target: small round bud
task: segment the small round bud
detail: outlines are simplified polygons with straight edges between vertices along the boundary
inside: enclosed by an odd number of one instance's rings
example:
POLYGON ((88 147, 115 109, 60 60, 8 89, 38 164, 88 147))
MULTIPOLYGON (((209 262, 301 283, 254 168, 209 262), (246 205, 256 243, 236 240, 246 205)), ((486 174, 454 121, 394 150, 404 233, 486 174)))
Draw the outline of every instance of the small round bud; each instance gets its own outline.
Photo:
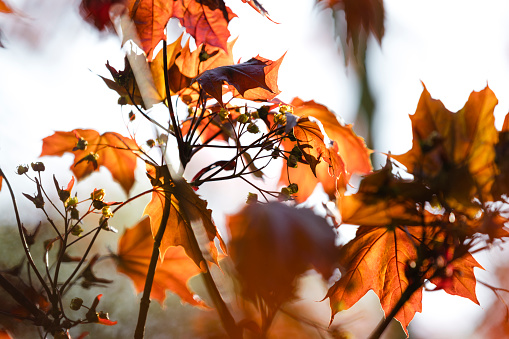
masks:
POLYGON ((83 303, 83 299, 76 297, 78 298, 74 298, 71 300, 70 307, 72 310, 76 311, 80 309, 83 303))
POLYGON ((136 115, 132 110, 129 114, 129 121, 131 122, 135 120, 136 116, 136 115))
POLYGON ((17 166, 16 172, 18 175, 22 175, 26 173, 27 172, 28 172, 29 167, 26 165, 21 165, 17 166))
POLYGON ((287 187, 291 193, 292 194, 294 194, 298 192, 298 185, 295 183, 290 184, 288 187, 287 187))
POLYGON ((79 211, 75 208, 74 207, 70 210, 71 218, 71 219, 75 220, 79 220, 79 211))
POLYGON ((165 145, 167 143, 168 139, 168 135, 166 134, 163 134, 159 135, 156 139, 157 143, 160 145, 165 145))
POLYGON ((247 131, 253 134, 256 134, 260 132, 259 128, 256 124, 252 123, 250 123, 247 128, 247 131))
POLYGON ((31 163, 31 166, 33 170, 37 172, 41 172, 45 170, 45 167, 43 163, 41 162, 34 162, 36 163, 31 163))
POLYGON ((66 202, 65 203, 65 207, 72 207, 76 206, 78 202, 78 198, 75 196, 73 197, 68 198, 66 202))
POLYGON ((125 105, 129 104, 128 103, 128 101, 126 97, 124 96, 120 96, 117 102, 117 103, 122 106, 125 105))
POLYGON ((110 206, 104 206, 102 209, 101 214, 102 212, 103 217, 108 218, 114 217, 113 216, 113 214, 111 210, 110 206))
POLYGON ((257 111, 253 111, 255 112, 251 112, 251 119, 255 120, 260 118, 260 117, 257 111))
POLYGON ((207 60, 211 57, 210 56, 205 50, 202 50, 199 54, 199 60, 202 62, 207 60))
POLYGON ((227 120, 229 116, 229 114, 228 110, 227 110, 223 108, 222 107, 218 114, 221 120, 222 121, 227 120))
POLYGON ((76 225, 72 228, 71 233, 72 235, 76 236, 80 236, 83 232, 84 231, 82 227, 80 225, 76 225))
POLYGON ((286 125, 287 119, 286 114, 282 113, 278 113, 274 115, 274 122, 279 125, 283 125, 282 126, 286 125))
POLYGON ((293 115, 293 107, 289 105, 280 105, 279 110, 279 112, 284 114, 285 113, 292 113, 293 115))
POLYGON ((249 191, 248 196, 246 202, 246 204, 252 204, 257 203, 258 199, 258 195, 254 193, 250 193, 249 191))
POLYGON ((288 167, 296 168, 298 165, 298 158, 294 155, 291 154, 288 158, 287 163, 288 167))
POLYGON ((85 139, 80 137, 77 142, 74 148, 73 147, 73 151, 80 150, 86 150, 88 143, 85 139))
POLYGON ((91 194, 91 199, 94 200, 103 201, 104 199, 105 194, 105 190, 103 189, 94 189, 94 190, 91 194))
POLYGON ((242 114, 238 116, 237 121, 238 122, 242 124, 244 124, 248 122, 249 120, 249 116, 246 114, 242 114))
POLYGON ((152 139, 150 139, 146 141, 146 144, 151 148, 155 146, 155 141, 152 139))

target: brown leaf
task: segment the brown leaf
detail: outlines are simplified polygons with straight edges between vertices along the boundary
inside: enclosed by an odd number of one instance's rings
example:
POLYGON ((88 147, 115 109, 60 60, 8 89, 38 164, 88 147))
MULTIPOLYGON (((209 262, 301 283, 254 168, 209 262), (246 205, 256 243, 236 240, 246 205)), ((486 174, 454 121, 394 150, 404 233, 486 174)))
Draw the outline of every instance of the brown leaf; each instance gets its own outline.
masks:
POLYGON ((225 246, 216 228, 211 216, 211 210, 207 209, 207 202, 199 198, 187 182, 173 181, 170 177, 167 166, 154 167, 153 165, 147 164, 147 172, 152 181, 154 188, 152 195, 152 199, 146 207, 143 214, 149 216, 153 235, 155 236, 161 224, 164 205, 171 194, 171 199, 170 214, 160 249, 162 259, 170 246, 182 246, 189 257, 200 267, 202 254, 196 243, 192 241, 192 230, 191 222, 196 221, 201 222, 206 232, 206 237, 208 240, 208 250, 211 256, 210 261, 217 263, 218 252, 213 240, 217 237, 223 250, 225 246))
POLYGON ((280 91, 277 86, 277 80, 278 70, 284 56, 284 54, 280 59, 273 61, 258 56, 240 64, 218 67, 204 72, 195 80, 201 85, 204 90, 222 105, 223 85, 226 83, 239 92, 244 99, 251 100, 261 100, 265 101, 273 99, 280 91))
POLYGON ((383 0, 320 0, 318 1, 335 10, 343 10, 345 14, 347 25, 347 39, 351 41, 356 45, 358 42, 361 35, 371 32, 380 44, 384 33, 384 7, 383 0))
POLYGON ((330 277, 335 267, 335 259, 337 252, 335 245, 335 233, 323 218, 316 215, 309 209, 297 209, 280 203, 272 202, 267 204, 256 204, 248 205, 236 215, 230 216, 227 223, 230 231, 231 239, 229 246, 230 256, 234 262, 242 283, 244 293, 251 298, 258 296, 262 297, 269 306, 276 307, 294 296, 294 283, 296 278, 312 266, 326 278, 330 277))
POLYGON ((114 180, 120 184, 127 194, 134 184, 134 173, 137 157, 133 152, 139 149, 135 141, 131 139, 114 132, 107 132, 101 135, 97 131, 88 129, 86 130, 76 129, 70 132, 57 131, 54 134, 43 139, 42 151, 40 156, 61 156, 67 152, 73 153, 75 158, 74 163, 70 168, 78 180, 83 179, 101 166, 105 166, 111 173, 114 180), (88 146, 83 149, 75 149, 80 138, 88 142, 88 146))
MULTIPOLYGON (((164 260, 158 262, 154 277, 154 280, 150 297, 163 303, 165 299, 166 289, 178 295, 184 301, 196 306, 206 306, 188 287, 187 283, 191 277, 195 276, 201 272, 192 259, 187 256, 184 249, 179 246, 172 246, 167 249, 164 255, 164 260)), ((146 277, 151 257, 154 241, 152 234, 149 217, 145 217, 136 225, 126 230, 119 241, 117 257, 115 257, 118 271, 127 275, 133 282, 138 293, 144 289, 146 277)))

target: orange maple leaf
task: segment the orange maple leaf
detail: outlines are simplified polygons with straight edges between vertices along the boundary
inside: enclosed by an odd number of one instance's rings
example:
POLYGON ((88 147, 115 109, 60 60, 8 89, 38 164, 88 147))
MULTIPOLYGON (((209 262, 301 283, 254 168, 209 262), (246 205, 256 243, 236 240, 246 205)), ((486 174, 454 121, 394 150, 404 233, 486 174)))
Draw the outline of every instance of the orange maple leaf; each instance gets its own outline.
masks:
MULTIPOLYGON (((190 278, 202 272, 196 265, 190 257, 186 255, 184 248, 177 246, 172 246, 165 251, 164 260, 158 263, 154 277, 153 288, 152 286, 151 297, 163 303, 165 297, 166 289, 178 295, 184 301, 196 306, 206 306, 193 292, 188 289, 187 283, 190 278)), ((144 289, 145 281, 152 253, 154 240, 153 240, 149 217, 145 217, 136 225, 126 230, 119 241, 118 252, 115 258, 118 271, 127 275, 133 282, 138 293, 144 289)))
POLYGON ((481 201, 491 200, 490 190, 496 173, 495 156, 495 146, 498 141, 498 133, 495 128, 493 111, 498 101, 493 92, 487 87, 479 92, 472 92, 465 106, 458 113, 453 113, 446 109, 441 101, 432 99, 428 91, 424 88, 415 113, 411 116, 413 133, 413 145, 411 150, 404 154, 391 157, 402 163, 415 177, 424 181, 434 190, 439 189, 445 196, 448 203, 454 207, 458 208, 457 202, 465 206, 471 205, 474 196, 480 197, 481 201))
MULTIPOLYGON (((428 237, 437 231, 429 226, 424 231, 422 227, 383 227, 361 226, 358 230, 355 238, 342 248, 342 254, 340 258, 340 264, 343 269, 341 279, 334 284, 329 290, 326 297, 330 297, 330 303, 333 314, 332 318, 339 311, 348 309, 353 305, 370 290, 374 291, 379 298, 385 314, 391 312, 411 282, 407 276, 407 270, 410 262, 415 262, 418 257, 417 247, 422 241, 423 231, 428 237)), ((473 271, 474 267, 482 268, 468 252, 451 263, 451 268, 454 273, 450 278, 449 284, 443 288, 447 293, 463 296, 470 299, 476 303, 475 290, 476 281, 473 271)), ((418 288, 394 317, 402 324, 404 331, 416 313, 422 311, 422 288, 418 288)), ((432 281, 437 282, 438 278, 432 281)))
POLYGON ((13 10, 2 0, 0 0, 0 12, 5 13, 13 13, 13 10))
POLYGON ((153 235, 155 236, 161 224, 165 202, 168 203, 167 199, 171 194, 170 207, 170 214, 163 237, 161 242, 160 253, 161 258, 163 259, 167 250, 172 246, 182 246, 189 257, 200 267, 202 255, 200 249, 196 243, 191 240, 194 236, 189 234, 193 231, 191 221, 198 221, 202 223, 206 232, 206 236, 209 242, 208 247, 211 258, 206 258, 217 264, 218 252, 213 240, 217 237, 224 252, 226 252, 226 248, 221 237, 218 232, 211 216, 211 210, 207 209, 207 202, 201 199, 193 190, 189 184, 182 179, 182 182, 172 180, 167 167, 163 166, 155 167, 151 164, 147 164, 147 173, 151 180, 154 187, 151 200, 146 206, 143 214, 149 216, 153 235))
POLYGON ((4 330, 0 330, 0 339, 12 339, 12 338, 7 331, 4 330))
POLYGON ((277 79, 279 67, 285 55, 275 61, 269 60, 258 56, 240 64, 219 67, 203 72, 196 80, 202 87, 204 91, 210 95, 222 105, 223 87, 225 83, 229 85, 230 90, 237 91, 244 99, 265 101, 273 99, 280 91, 277 86, 277 79))
MULTIPOLYGON (((372 168, 369 156, 371 152, 366 146, 363 139, 354 133, 351 125, 342 125, 334 114, 324 106, 313 101, 304 102, 296 97, 292 102, 294 109, 293 114, 297 116, 304 122, 311 117, 319 121, 328 137, 333 143, 331 147, 324 144, 324 137, 316 123, 306 122, 315 136, 315 142, 321 151, 315 149, 313 158, 306 157, 307 162, 311 161, 321 155, 324 161, 319 161, 315 168, 316 178, 309 175, 309 169, 301 165, 296 168, 283 167, 280 179, 280 184, 289 185, 288 178, 299 185, 299 191, 295 198, 300 203, 306 200, 312 193, 318 183, 322 184, 325 192, 333 198, 338 190, 343 191, 353 173, 365 174, 370 172, 372 168)), ((288 151, 292 150, 294 143, 286 139, 283 142, 283 147, 288 151)), ((303 151, 305 157, 311 150, 306 152, 306 146, 303 151)), ((298 127, 293 129, 298 131, 296 137, 301 134, 298 127)))
POLYGON ((54 134, 43 139, 42 151, 40 156, 62 156, 65 152, 73 153, 75 158, 74 163, 70 168, 78 180, 83 179, 95 171, 101 166, 105 166, 111 173, 114 180, 120 184, 127 194, 134 184, 134 173, 137 157, 133 152, 139 149, 136 143, 133 139, 125 137, 115 132, 107 132, 100 135, 97 131, 88 129, 76 129, 70 132, 57 131, 54 134))
POLYGON ((164 30, 170 18, 178 18, 182 26, 186 28, 187 33, 191 34, 196 39, 196 45, 206 44, 219 47, 226 51, 227 49, 227 40, 230 35, 227 25, 231 19, 236 16, 224 3, 223 0, 207 0, 203 1, 187 0, 166 1, 158 0, 129 0, 127 6, 130 10, 130 15, 134 21, 142 46, 139 46, 144 50, 147 55, 147 59, 151 61, 153 51, 159 42, 165 38, 164 30))

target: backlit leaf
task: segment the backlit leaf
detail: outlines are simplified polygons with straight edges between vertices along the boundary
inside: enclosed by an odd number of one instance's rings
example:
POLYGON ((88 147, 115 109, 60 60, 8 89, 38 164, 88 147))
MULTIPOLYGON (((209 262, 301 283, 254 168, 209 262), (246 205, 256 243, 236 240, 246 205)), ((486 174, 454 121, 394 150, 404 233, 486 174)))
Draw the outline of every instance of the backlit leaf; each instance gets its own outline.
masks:
POLYGON ((235 16, 222 0, 206 0, 202 1, 188 0, 177 0, 173 1, 157 0, 142 0, 136 3, 136 0, 130 0, 127 5, 130 11, 130 15, 134 20, 138 34, 141 40, 141 46, 147 55, 148 60, 152 60, 152 54, 154 49, 160 41, 165 38, 164 30, 170 18, 178 18, 182 26, 186 28, 187 33, 191 34, 195 39, 197 45, 205 44, 218 47, 227 50, 227 40, 230 34, 227 26, 230 20, 235 16))
MULTIPOLYGON (((421 246, 423 232, 426 232, 425 245, 432 246, 428 237, 436 232, 434 228, 410 227, 383 227, 361 226, 358 230, 355 238, 342 248, 342 254, 340 258, 340 264, 343 269, 341 279, 332 286, 327 293, 333 314, 351 307, 370 290, 374 291, 379 298, 383 309, 386 315, 393 309, 410 283, 406 273, 410 263, 418 260, 417 246, 421 246)), ((473 271, 473 267, 481 267, 470 254, 466 254, 450 263, 454 273, 450 280, 450 284, 444 289, 447 293, 459 295, 470 299, 477 303, 474 292, 476 282, 473 271)), ((412 295, 396 315, 395 319, 399 321, 405 330, 416 313, 422 311, 422 288, 418 288, 412 295)))
POLYGON ((217 264, 218 253, 214 241, 217 236, 223 250, 225 250, 225 246, 216 228, 211 216, 211 210, 207 209, 207 202, 203 200, 195 193, 190 185, 186 182, 173 181, 170 177, 168 170, 166 166, 155 167, 147 163, 147 174, 152 180, 154 187, 151 200, 146 207, 143 214, 149 216, 153 235, 155 236, 161 224, 164 206, 167 202, 171 203, 170 209, 170 213, 160 249, 162 259, 170 246, 182 246, 189 257, 200 267, 201 259, 201 251, 197 244, 191 240, 193 236, 190 232, 193 232, 191 222, 196 221, 201 222, 206 232, 206 238, 208 242, 208 250, 211 257, 207 259, 217 264), (171 201, 167 200, 171 194, 171 201))
POLYGON ((134 173, 137 157, 133 152, 139 149, 136 143, 133 139, 125 137, 115 132, 107 132, 101 135, 97 131, 88 129, 86 130, 76 129, 70 132, 57 131, 54 134, 43 139, 42 151, 40 156, 61 156, 67 152, 74 154, 75 159, 71 169, 77 179, 80 180, 85 178, 101 166, 105 166, 111 173, 114 180, 120 184, 127 194, 134 184, 134 173), (80 137, 89 143, 86 149, 75 149, 80 137), (98 156, 95 160, 94 154, 98 156))
POLYGON ((496 173, 495 158, 495 146, 498 141, 498 133, 495 128, 493 111, 498 101, 491 89, 487 87, 479 92, 472 92, 465 106, 458 113, 453 113, 446 109, 442 102, 431 98, 429 93, 425 88, 422 94, 415 114, 411 116, 413 133, 413 142, 412 149, 404 154, 393 157, 407 167, 409 172, 428 183, 433 189, 437 189, 443 192, 449 204, 461 204, 468 207, 475 195, 481 196, 483 201, 491 199, 491 187, 496 173))
MULTIPOLYGON (((280 179, 280 184, 289 185, 288 178, 299 185, 299 191, 295 198, 300 203, 306 200, 314 190, 318 183, 322 184, 325 192, 332 198, 339 192, 344 191, 349 180, 353 173, 365 174, 370 172, 372 168, 369 156, 371 152, 366 146, 363 139, 354 133, 351 125, 344 125, 340 123, 334 113, 329 110, 324 106, 313 101, 304 102, 296 97, 292 102, 294 109, 294 114, 302 119, 312 117, 320 122, 324 131, 333 144, 321 146, 328 150, 321 152, 324 161, 319 161, 315 168, 316 178, 308 174, 309 170, 305 165, 301 164, 296 168, 283 167, 280 179), (332 167, 330 161, 334 161, 332 167)), ((293 147, 294 143, 284 139, 283 146, 289 152, 293 147)), ((315 134, 319 138, 318 130, 315 134)))

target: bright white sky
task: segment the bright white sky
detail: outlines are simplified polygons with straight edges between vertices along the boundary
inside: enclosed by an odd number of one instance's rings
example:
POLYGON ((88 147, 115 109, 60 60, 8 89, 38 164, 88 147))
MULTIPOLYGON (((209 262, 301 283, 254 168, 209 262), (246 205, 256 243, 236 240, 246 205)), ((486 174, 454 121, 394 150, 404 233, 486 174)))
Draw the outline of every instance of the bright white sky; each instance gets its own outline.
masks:
MULTIPOLYGON (((408 114, 414 113, 424 82, 433 97, 441 99, 450 110, 457 111, 462 107, 472 90, 480 90, 488 84, 500 100, 496 110, 497 127, 501 126, 509 107, 509 2, 492 0, 479 1, 467 0, 386 0, 386 33, 381 48, 374 43, 370 46, 369 71, 372 77, 372 88, 377 101, 375 142, 378 151, 401 154, 411 147, 411 129, 408 114)), ((108 89, 96 74, 109 75, 104 65, 106 60, 119 69, 124 65, 117 38, 99 34, 78 19, 77 14, 71 11, 67 0, 37 1, 28 10, 28 1, 6 1, 24 14, 12 28, 6 28, 2 22, 11 23, 12 19, 0 13, 0 21, 7 49, 0 50, 0 69, 2 76, 0 83, 0 165, 7 174, 14 172, 16 165, 37 160, 41 147, 41 139, 57 130, 70 130, 77 127, 125 132, 124 118, 128 111, 122 112, 116 103, 117 95, 108 89)), ((279 73, 280 99, 288 102, 295 96, 325 104, 349 123, 353 122, 356 109, 356 82, 351 71, 345 68, 334 42, 332 20, 329 12, 314 10, 312 0, 280 0, 262 1, 274 20, 282 24, 276 25, 260 16, 239 0, 230 0, 226 3, 240 17, 233 20, 230 26, 233 36, 239 35, 233 58, 245 60, 258 54, 269 59, 276 59, 287 52, 279 73)), ((464 338, 483 315, 482 309, 468 300, 439 293, 425 294, 422 313, 411 324, 428 338, 464 338)), ((48 167, 69 178, 70 157, 65 159, 43 159, 48 167)), ((0 197, 1 210, 0 222, 13 222, 8 198, 3 191, 0 197)), ((486 269, 501 261, 499 253, 484 256, 479 259, 486 269)), ((12 174, 12 184, 30 194, 34 187, 12 174)), ((486 307, 493 296, 480 287, 478 291, 482 307, 486 307)), ((91 189, 102 181, 92 178, 80 184, 91 189)), ((111 191, 121 196, 121 190, 112 186, 111 191)), ((477 271, 479 277, 488 276, 477 271)))

